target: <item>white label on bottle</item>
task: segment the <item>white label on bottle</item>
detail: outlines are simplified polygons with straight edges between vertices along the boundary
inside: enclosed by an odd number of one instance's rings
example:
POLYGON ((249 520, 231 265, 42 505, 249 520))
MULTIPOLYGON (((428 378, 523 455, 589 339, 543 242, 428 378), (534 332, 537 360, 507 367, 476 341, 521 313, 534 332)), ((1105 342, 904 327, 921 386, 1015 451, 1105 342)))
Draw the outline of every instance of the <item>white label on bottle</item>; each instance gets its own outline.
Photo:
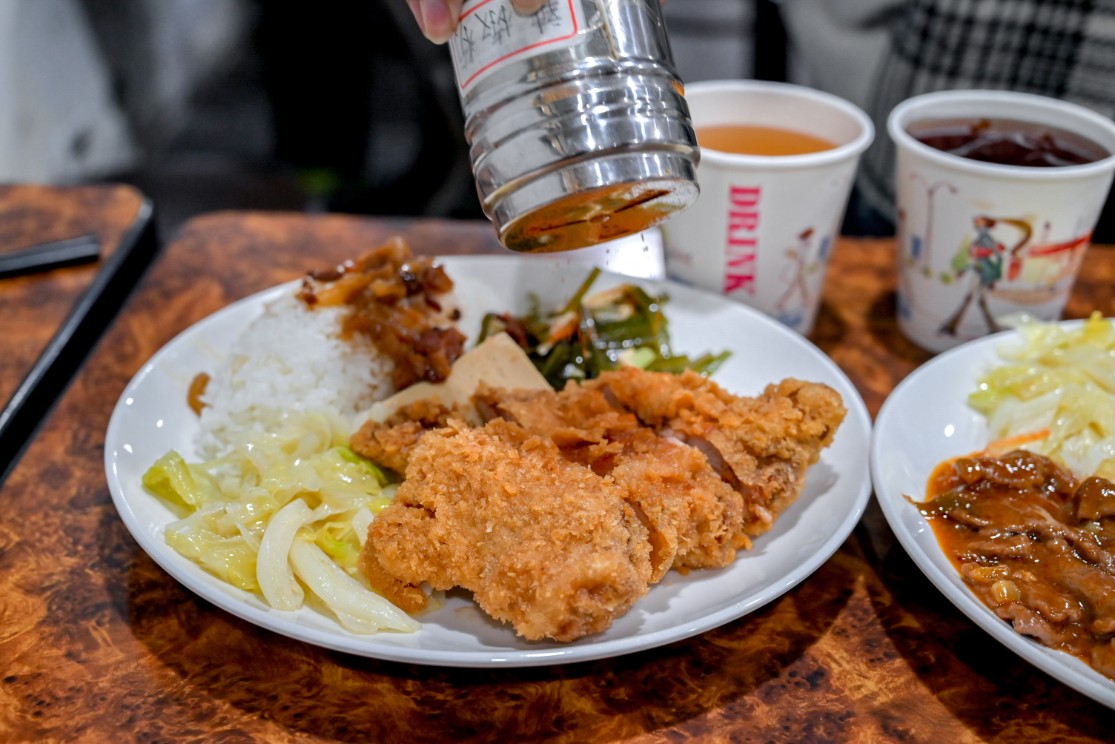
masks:
POLYGON ((458 29, 450 40, 449 45, 457 79, 462 95, 478 81, 506 61, 573 43, 585 26, 584 13, 580 0, 547 0, 539 11, 530 15, 521 15, 512 8, 510 0, 466 0, 462 7, 458 29))

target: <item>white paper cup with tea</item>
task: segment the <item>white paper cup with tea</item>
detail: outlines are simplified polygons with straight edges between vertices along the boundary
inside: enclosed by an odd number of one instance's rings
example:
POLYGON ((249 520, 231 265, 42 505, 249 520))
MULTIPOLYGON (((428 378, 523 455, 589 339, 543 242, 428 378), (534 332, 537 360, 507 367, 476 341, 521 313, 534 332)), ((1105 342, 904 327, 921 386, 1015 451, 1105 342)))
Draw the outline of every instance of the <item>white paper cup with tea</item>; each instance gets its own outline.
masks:
POLYGON ((1001 329, 1021 317, 1050 321, 1059 319, 1109 192, 1115 167, 1115 122, 1086 108, 1054 99, 1023 93, 975 90, 931 93, 912 98, 896 106, 888 118, 888 132, 896 147, 897 270, 897 320, 903 334, 919 345, 935 353, 1001 329))
POLYGON ((701 192, 695 204, 663 225, 666 271, 673 279, 710 289, 761 310, 803 334, 811 333, 819 307, 821 291, 828 263, 847 204, 859 158, 875 136, 871 121, 861 110, 841 98, 802 86, 758 81, 707 81, 686 86, 686 97, 702 155, 697 174, 701 192))

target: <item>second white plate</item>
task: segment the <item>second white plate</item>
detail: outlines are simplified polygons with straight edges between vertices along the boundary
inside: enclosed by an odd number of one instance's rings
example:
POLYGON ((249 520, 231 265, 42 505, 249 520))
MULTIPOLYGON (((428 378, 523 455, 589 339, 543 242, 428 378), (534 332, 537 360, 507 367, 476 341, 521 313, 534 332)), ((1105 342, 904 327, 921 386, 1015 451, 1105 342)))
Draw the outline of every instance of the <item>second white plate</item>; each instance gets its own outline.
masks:
POLYGON ((975 388, 979 374, 1001 363, 996 349, 1016 339, 1016 332, 1010 331, 973 341, 941 354, 915 371, 892 392, 877 416, 871 449, 873 483, 877 498, 887 520, 906 551, 935 586, 971 620, 1024 659, 1078 691, 1110 707, 1115 707, 1115 682, 1070 655, 1049 649, 1016 633, 1011 626, 999 618, 971 593, 937 542, 930 524, 906 497, 923 502, 930 475, 941 461, 983 449, 989 441, 983 417, 967 405, 967 397, 975 388))

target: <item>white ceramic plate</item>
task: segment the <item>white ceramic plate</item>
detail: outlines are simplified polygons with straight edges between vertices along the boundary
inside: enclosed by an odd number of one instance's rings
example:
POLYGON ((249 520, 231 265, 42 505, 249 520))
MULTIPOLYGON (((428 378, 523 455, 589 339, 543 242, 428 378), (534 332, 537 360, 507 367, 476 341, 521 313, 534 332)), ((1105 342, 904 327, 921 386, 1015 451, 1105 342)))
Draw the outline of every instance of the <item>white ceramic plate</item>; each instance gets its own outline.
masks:
MULTIPOLYGON (((849 412, 834 441, 811 470, 803 494, 763 536, 731 566, 717 571, 671 572, 607 632, 569 644, 525 642, 481 613, 467 596, 451 596, 445 606, 422 617, 422 629, 413 634, 354 635, 310 607, 293 612, 272 610, 259 599, 225 584, 166 546, 163 531, 174 515, 141 487, 141 475, 157 458, 173 447, 191 460, 196 421, 186 404, 187 385, 199 371, 214 369, 237 335, 257 316, 268 299, 294 288, 289 284, 252 296, 221 310, 179 335, 151 359, 125 389, 111 417, 106 440, 106 472, 113 499, 122 519, 142 548, 173 577, 202 597, 249 622, 302 641, 363 656, 406 662, 452 666, 529 666, 589 660, 651 648, 699 634, 752 611, 786 592, 820 566, 844 541, 860 517, 871 491, 868 464, 870 418, 856 389, 832 361, 803 338, 760 313, 725 299, 675 284, 643 282, 651 291, 668 291, 666 310, 675 351, 693 353, 728 348, 734 353, 713 379, 737 394, 756 394, 769 382, 788 376, 829 383, 843 396, 849 412)), ((585 277, 585 268, 555 259, 544 261, 512 257, 444 258, 469 322, 478 323, 481 309, 525 311, 528 291, 553 305, 567 298, 585 277)), ((596 286, 603 287, 625 279, 604 274, 596 286)))
POLYGON ((937 542, 931 527, 905 496, 924 501, 929 477, 936 466, 945 459, 981 450, 990 439, 983 417, 965 404, 981 373, 1002 362, 997 355, 998 347, 1018 340, 1013 330, 964 344, 932 359, 913 373, 895 389, 884 404, 876 420, 871 450, 872 475, 876 496, 888 522, 907 552, 929 579, 965 615, 1018 655, 1067 685, 1110 707, 1115 707, 1115 683, 1072 656, 1045 647, 1018 634, 971 593, 937 542))

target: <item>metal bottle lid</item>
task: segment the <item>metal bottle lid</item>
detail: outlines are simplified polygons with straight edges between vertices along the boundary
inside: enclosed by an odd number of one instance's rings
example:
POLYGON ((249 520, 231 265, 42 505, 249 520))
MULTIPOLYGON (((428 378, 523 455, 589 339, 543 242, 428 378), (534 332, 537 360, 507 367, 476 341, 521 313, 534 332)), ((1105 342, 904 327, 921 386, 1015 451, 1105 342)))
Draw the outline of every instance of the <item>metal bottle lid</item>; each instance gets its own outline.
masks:
POLYGON ((506 0, 468 0, 463 7, 458 30, 450 43, 464 113, 473 171, 481 203, 505 246, 515 251, 550 252, 584 247, 644 230, 692 204, 698 194, 696 173, 699 151, 680 81, 674 68, 658 0, 549 0, 535 16, 518 16, 506 0))

